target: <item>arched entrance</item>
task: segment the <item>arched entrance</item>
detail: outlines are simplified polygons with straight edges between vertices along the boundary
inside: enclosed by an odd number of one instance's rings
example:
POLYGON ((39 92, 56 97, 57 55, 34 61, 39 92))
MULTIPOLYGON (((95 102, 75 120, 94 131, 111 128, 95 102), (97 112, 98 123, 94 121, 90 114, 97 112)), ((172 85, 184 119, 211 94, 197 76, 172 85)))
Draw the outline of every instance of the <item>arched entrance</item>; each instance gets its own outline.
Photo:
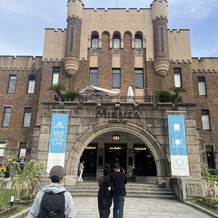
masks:
POLYGON ((77 169, 80 158, 84 151, 87 146, 94 141, 98 136, 113 132, 121 132, 133 135, 142 141, 146 146, 152 155, 153 156, 156 167, 157 182, 160 183, 164 181, 169 175, 169 171, 167 159, 165 154, 163 150, 154 137, 145 129, 141 127, 131 123, 126 123, 125 125, 118 123, 102 123, 89 129, 77 140, 75 144, 72 148, 69 155, 66 166, 66 171, 67 175, 70 175, 76 179, 77 177, 77 169))
POLYGON ((98 136, 86 147, 81 156, 80 160, 85 161, 84 178, 86 180, 91 180, 96 179, 98 172, 101 172, 104 167, 110 168, 113 173, 113 164, 118 161, 123 171, 127 173, 128 179, 134 181, 146 182, 150 181, 150 183, 156 183, 156 168, 155 161, 152 154, 149 149, 143 141, 134 135, 124 132, 118 131, 104 133, 98 136))

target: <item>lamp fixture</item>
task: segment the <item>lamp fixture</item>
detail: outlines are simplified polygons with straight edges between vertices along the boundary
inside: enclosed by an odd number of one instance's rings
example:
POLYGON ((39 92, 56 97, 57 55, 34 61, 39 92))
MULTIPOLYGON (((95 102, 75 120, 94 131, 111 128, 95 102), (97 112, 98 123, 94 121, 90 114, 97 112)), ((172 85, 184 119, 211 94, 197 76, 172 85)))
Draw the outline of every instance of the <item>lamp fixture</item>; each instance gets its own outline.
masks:
POLYGON ((112 138, 113 141, 120 141, 120 135, 113 135, 112 138))
POLYGON ((96 146, 87 146, 86 149, 89 150, 95 150, 96 148, 96 146))
POLYGON ((137 151, 143 151, 148 149, 145 147, 135 147, 134 149, 137 151))
POLYGON ((111 150, 121 150, 123 148, 119 146, 114 146, 109 148, 111 150))
POLYGON ((116 108, 119 108, 120 106, 120 102, 116 102, 115 105, 116 108))

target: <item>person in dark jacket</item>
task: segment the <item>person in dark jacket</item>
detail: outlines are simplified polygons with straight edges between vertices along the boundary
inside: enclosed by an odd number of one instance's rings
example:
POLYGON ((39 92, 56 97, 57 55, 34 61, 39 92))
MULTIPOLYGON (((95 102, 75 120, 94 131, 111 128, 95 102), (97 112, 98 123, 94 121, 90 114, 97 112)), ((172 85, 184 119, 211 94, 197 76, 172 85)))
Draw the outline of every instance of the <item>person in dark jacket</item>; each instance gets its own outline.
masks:
POLYGON ((125 173, 121 172, 121 168, 119 164, 117 163, 115 163, 113 169, 114 167, 114 173, 111 174, 110 177, 112 185, 112 195, 114 207, 113 210, 113 218, 123 218, 124 208, 125 197, 126 193, 126 189, 125 185, 127 184, 127 178, 125 173))
POLYGON ((112 203, 111 192, 110 194, 111 188, 111 184, 109 176, 110 172, 106 167, 104 170, 104 175, 99 181, 98 201, 98 205, 99 215, 100 218, 109 218, 110 212, 110 208, 112 203))

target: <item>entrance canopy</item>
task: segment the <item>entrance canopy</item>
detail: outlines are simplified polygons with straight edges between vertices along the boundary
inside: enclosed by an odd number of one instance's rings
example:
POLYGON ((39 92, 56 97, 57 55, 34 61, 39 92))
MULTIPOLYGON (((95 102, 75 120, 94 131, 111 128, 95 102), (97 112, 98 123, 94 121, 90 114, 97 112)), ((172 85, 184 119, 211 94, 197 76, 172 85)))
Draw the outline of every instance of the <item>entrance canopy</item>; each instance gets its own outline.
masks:
POLYGON ((90 85, 91 86, 88 86, 82 90, 80 92, 81 95, 85 95, 88 98, 95 98, 95 99, 99 97, 101 100, 110 98, 119 97, 117 96, 121 93, 119 92, 118 92, 111 90, 107 89, 94 86, 90 85))

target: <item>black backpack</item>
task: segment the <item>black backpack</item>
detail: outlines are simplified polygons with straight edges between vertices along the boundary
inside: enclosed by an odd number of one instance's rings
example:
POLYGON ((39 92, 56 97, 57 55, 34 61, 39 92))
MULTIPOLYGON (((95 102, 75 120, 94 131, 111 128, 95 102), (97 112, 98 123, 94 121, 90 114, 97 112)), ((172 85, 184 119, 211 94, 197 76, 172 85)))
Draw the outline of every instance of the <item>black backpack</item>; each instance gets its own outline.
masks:
POLYGON ((45 193, 42 199, 40 208, 40 212, 38 216, 38 218, 45 218, 49 217, 58 218, 63 218, 66 216, 64 215, 65 209, 65 199, 64 192, 57 193, 49 192, 50 193, 45 193))

